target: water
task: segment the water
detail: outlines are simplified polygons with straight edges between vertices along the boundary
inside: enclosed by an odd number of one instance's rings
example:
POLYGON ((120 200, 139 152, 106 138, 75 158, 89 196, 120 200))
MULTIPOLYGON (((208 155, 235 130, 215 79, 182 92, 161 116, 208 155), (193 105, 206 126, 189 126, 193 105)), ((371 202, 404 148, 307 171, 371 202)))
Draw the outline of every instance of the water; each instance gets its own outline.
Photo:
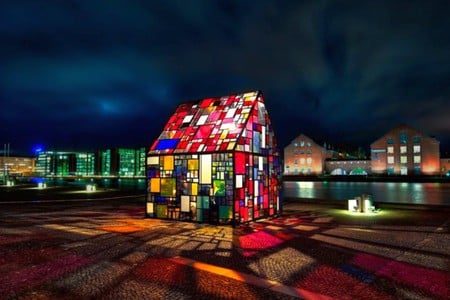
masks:
POLYGON ((371 194, 374 202, 413 204, 450 205, 450 183, 414 183, 392 182, 308 182, 299 181, 295 182, 284 182, 283 187, 283 191, 284 197, 295 198, 311 198, 331 200, 347 200, 363 194, 371 194))

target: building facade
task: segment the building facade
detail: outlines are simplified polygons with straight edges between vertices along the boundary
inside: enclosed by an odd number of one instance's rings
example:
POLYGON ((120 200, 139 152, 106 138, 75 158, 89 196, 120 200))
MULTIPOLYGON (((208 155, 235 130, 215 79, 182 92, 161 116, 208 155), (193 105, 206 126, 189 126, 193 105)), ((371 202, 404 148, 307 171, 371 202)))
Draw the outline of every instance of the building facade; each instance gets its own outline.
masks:
POLYGON ((284 175, 321 175, 324 171, 324 163, 327 156, 327 149, 319 145, 306 135, 301 134, 293 140, 292 140, 290 144, 284 148, 284 175))
POLYGON ((441 175, 450 177, 450 158, 441 158, 440 162, 441 174, 441 175))
POLYGON ((36 159, 34 171, 37 176, 91 176, 114 177, 145 177, 145 164, 146 150, 144 146, 139 148, 125 148, 107 149, 95 152, 49 151, 45 151, 39 152, 36 159))
POLYGON ((29 157, 7 156, 0 156, 0 170, 2 177, 9 176, 28 176, 34 172, 35 158, 29 157))
POLYGON ((149 217, 221 224, 235 224, 275 215, 280 207, 278 176, 280 172, 279 157, 275 138, 262 94, 257 91, 214 98, 209 98, 179 105, 174 114, 170 117, 158 139, 154 142, 148 153, 147 162, 148 191, 146 209, 146 213, 149 217))
POLYGON ((440 158, 439 141, 424 134, 418 130, 406 125, 401 125, 393 129, 371 144, 371 168, 373 174, 402 175, 439 175, 441 171, 440 168, 440 158))

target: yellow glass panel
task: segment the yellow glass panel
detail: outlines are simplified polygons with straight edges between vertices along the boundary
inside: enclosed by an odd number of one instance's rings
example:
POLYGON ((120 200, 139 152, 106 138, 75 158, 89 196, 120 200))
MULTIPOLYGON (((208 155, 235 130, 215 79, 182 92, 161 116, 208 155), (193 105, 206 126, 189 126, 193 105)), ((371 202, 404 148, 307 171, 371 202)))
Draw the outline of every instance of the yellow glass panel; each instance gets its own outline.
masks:
POLYGON ((233 150, 235 145, 235 142, 230 142, 227 147, 227 150, 233 150))
POLYGON ((198 161, 197 159, 189 159, 188 162, 188 170, 198 170, 199 166, 198 161))
POLYGON ((196 183, 192 183, 192 188, 191 195, 195 196, 198 195, 198 184, 196 183))
POLYGON ((174 157, 172 156, 164 156, 164 160, 163 169, 166 170, 173 170, 174 168, 174 157))
POLYGON ((150 191, 155 193, 159 193, 160 191, 160 179, 158 178, 151 178, 150 185, 150 191))
POLYGON ((228 133, 228 130, 223 130, 220 137, 221 140, 225 139, 228 133))

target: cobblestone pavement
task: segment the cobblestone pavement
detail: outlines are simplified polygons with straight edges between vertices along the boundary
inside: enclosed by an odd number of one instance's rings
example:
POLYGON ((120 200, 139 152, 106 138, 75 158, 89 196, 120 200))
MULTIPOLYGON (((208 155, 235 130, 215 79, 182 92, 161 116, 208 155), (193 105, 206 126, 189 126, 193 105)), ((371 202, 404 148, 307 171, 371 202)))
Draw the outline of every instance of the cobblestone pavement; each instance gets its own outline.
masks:
POLYGON ((402 222, 378 222, 375 218, 359 219, 352 216, 344 217, 331 208, 304 204, 286 204, 281 217, 259 221, 235 228, 202 224, 169 221, 144 218, 144 206, 141 198, 110 201, 95 201, 74 203, 0 204, 0 299, 297 299, 450 299, 450 238, 448 227, 450 217, 442 212, 417 211, 409 214, 402 222))

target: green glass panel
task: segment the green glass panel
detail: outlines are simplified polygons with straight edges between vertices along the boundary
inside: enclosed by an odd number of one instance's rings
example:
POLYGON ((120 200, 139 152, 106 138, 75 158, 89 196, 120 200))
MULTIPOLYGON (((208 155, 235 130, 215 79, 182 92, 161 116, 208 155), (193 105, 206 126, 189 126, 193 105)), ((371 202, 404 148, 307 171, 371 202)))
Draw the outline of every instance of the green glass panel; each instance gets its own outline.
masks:
POLYGON ((175 178, 162 178, 161 181, 161 196, 169 197, 173 197, 176 195, 176 191, 175 186, 176 185, 175 178))
POLYGON ((225 180, 214 180, 214 196, 225 196, 225 180))
POLYGON ((219 218, 222 219, 231 219, 232 217, 232 206, 219 206, 219 218))
POLYGON ((161 218, 166 218, 167 216, 167 205, 157 205, 156 208, 156 217, 161 218))

